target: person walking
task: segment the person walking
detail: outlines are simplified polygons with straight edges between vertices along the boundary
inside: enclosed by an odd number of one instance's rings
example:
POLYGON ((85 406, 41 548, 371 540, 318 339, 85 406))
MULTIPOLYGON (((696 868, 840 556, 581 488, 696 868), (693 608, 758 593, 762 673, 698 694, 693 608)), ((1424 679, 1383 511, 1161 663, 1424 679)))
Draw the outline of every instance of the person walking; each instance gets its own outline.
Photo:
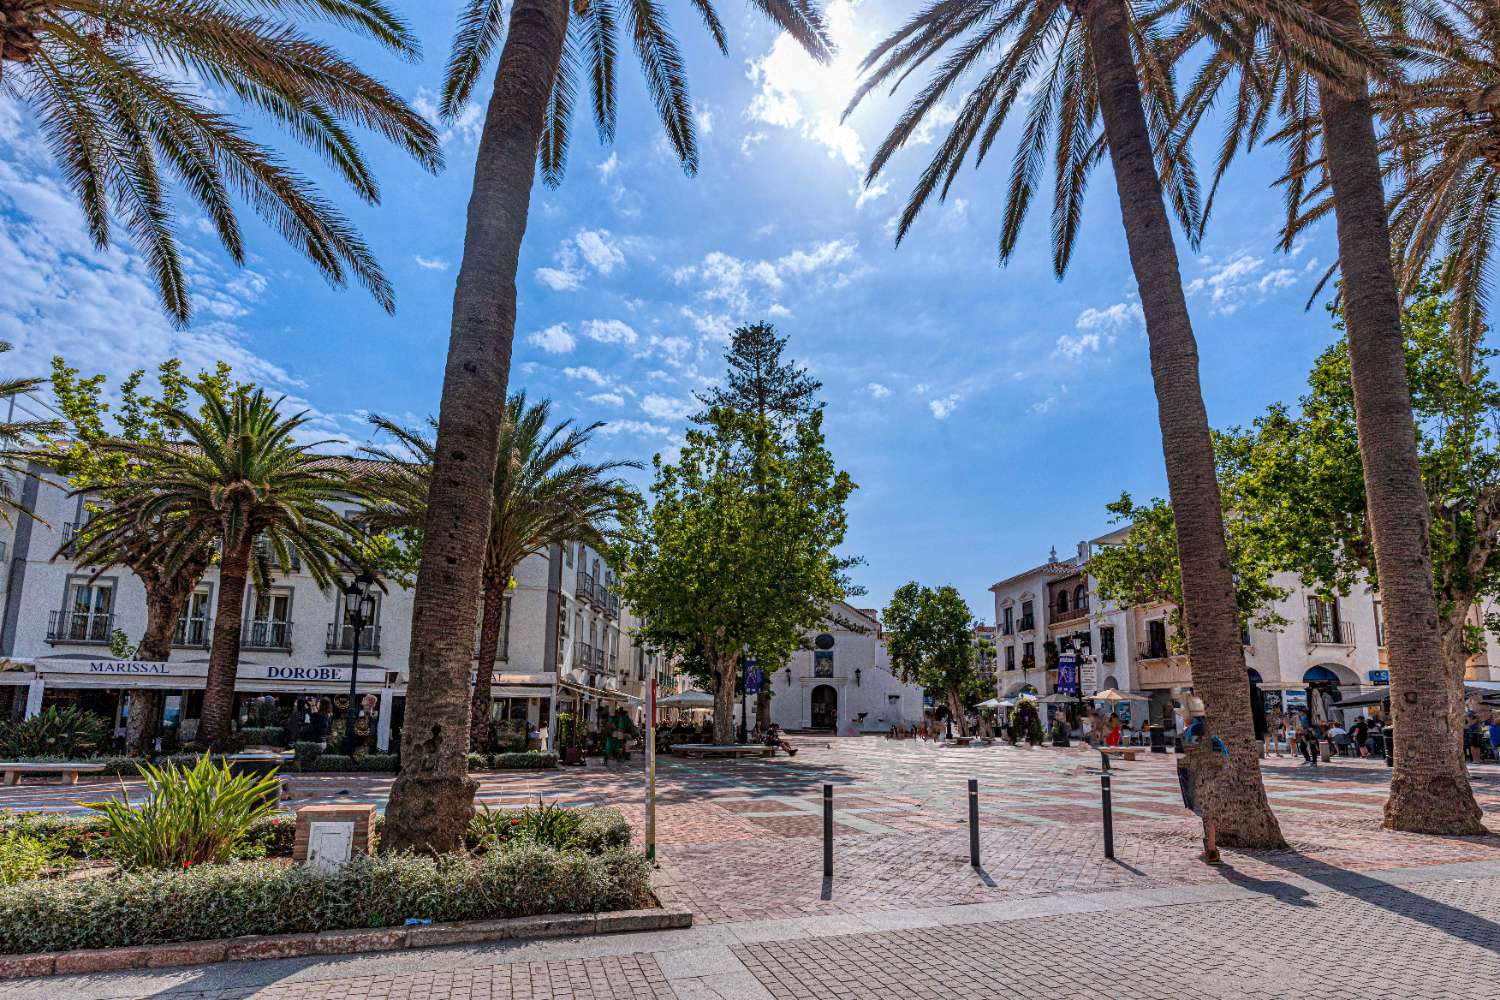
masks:
POLYGON ((1318 766, 1320 753, 1319 744, 1319 736, 1316 724, 1312 720, 1310 715, 1306 715, 1301 719, 1302 724, 1299 730, 1299 747, 1304 758, 1304 763, 1314 767, 1318 766))

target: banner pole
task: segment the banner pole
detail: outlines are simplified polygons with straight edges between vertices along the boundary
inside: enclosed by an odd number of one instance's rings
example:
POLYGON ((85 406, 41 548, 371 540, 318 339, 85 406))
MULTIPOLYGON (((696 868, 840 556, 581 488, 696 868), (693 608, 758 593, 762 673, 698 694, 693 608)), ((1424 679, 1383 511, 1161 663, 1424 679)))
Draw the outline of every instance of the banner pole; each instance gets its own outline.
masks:
POLYGON ((645 752, 646 762, 645 844, 646 857, 654 866, 655 860, 655 851, 656 761, 655 738, 657 707, 657 694, 656 673, 653 666, 648 684, 648 709, 645 752))

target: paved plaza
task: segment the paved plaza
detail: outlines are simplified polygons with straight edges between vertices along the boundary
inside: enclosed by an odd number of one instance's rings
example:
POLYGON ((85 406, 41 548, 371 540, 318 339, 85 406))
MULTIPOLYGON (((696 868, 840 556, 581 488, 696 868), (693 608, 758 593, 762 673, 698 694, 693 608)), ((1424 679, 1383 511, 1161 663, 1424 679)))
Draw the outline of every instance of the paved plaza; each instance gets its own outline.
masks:
MULTIPOLYGON (((1314 769, 1288 757, 1266 761, 1267 789, 1293 849, 1280 852, 1227 851, 1221 868, 1199 864, 1196 821, 1181 809, 1171 755, 1146 755, 1113 768, 1116 859, 1102 857, 1098 755, 1082 748, 949 747, 863 737, 806 743, 797 758, 727 762, 661 761, 658 797, 659 896, 696 913, 691 930, 330 959, 306 959, 0 984, 0 997, 381 998, 827 997, 1122 996, 1282 997, 1332 993, 1411 997, 1500 997, 1500 838, 1432 838, 1393 833, 1379 827, 1388 774, 1379 762, 1343 760, 1314 769), (835 876, 822 878, 822 787, 835 787, 835 876), (981 868, 968 865, 966 780, 980 782, 981 868)), ((640 761, 625 767, 483 775, 479 799, 494 808, 545 801, 618 806, 639 832, 644 822, 640 761)), ((294 805, 315 801, 385 802, 389 777, 313 775, 292 778, 294 805)), ((71 788, 32 786, 0 790, 0 806, 63 811, 119 791, 119 782, 99 781, 71 788)), ((1500 833, 1500 767, 1471 770, 1490 827, 1500 833)))

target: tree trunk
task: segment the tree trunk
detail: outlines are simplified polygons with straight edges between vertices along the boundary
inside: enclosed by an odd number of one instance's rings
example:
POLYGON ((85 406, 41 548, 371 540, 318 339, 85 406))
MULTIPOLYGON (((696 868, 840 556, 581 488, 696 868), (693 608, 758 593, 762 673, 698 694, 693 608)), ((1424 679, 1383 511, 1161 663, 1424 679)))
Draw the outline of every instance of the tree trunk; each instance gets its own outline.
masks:
POLYGON ((719 659, 716 669, 717 686, 715 691, 713 731, 715 744, 731 744, 736 742, 737 681, 739 674, 739 658, 737 654, 719 659))
POLYGON ((957 730, 957 736, 966 737, 970 735, 967 726, 967 720, 960 693, 957 689, 949 690, 947 698, 949 710, 957 730))
POLYGON ((1444 684, 1450 722, 1454 732, 1459 734, 1461 752, 1462 733, 1467 721, 1467 708, 1464 682, 1469 654, 1466 648, 1465 626, 1472 603, 1468 601, 1461 601, 1440 619, 1440 630, 1439 637, 1444 667, 1444 684))
POLYGON ((469 746, 471 752, 485 752, 488 748, 487 738, 492 712, 492 690, 493 672, 503 625, 504 597, 510 575, 508 571, 496 578, 488 577, 484 580, 483 614, 479 638, 476 674, 470 709, 469 746))
POLYGON ((761 689, 757 695, 755 705, 755 723, 763 731, 769 727, 771 721, 770 714, 771 693, 770 688, 770 675, 766 674, 761 689))
MULTIPOLYGON (((145 630, 137 646, 135 657, 137 661, 164 662, 170 659, 173 636, 182 605, 177 589, 153 584, 143 579, 147 586, 147 620, 145 630)), ((127 754, 131 756, 148 756, 158 729, 162 700, 162 692, 140 689, 129 691, 125 741, 127 754)))
POLYGON ((1186 631, 1195 692, 1205 701, 1207 726, 1227 744, 1229 760, 1205 769, 1202 803, 1225 845, 1272 848, 1285 844, 1265 794, 1254 737, 1234 584, 1225 538, 1211 437, 1200 386, 1196 342, 1182 289, 1177 254, 1154 161, 1129 40, 1124 0, 1094 0, 1085 8, 1089 41, 1099 81, 1099 100, 1132 263, 1144 313, 1160 421, 1170 498, 1175 513, 1186 631))
POLYGON ((197 746, 206 749, 218 749, 229 736, 240 651, 243 608, 251 551, 252 539, 248 536, 241 544, 226 548, 220 563, 220 579, 211 649, 201 717, 196 739, 197 746))
MULTIPOLYGON (((1363 80, 1340 87, 1320 80, 1319 97, 1324 146, 1336 214, 1343 303, 1367 507, 1384 615, 1394 728, 1394 766, 1384 823, 1393 829, 1434 834, 1478 834, 1484 830, 1462 757, 1462 731, 1454 728, 1446 666, 1440 644, 1429 531, 1429 500, 1422 483, 1406 369, 1400 297, 1393 270, 1382 175, 1368 89, 1363 80)), ((1346 20, 1359 16, 1352 4, 1324 4, 1325 13, 1346 20)))
POLYGON ((388 803, 382 849, 447 852, 460 849, 470 816, 475 784, 466 774, 470 701, 467 677, 472 659, 472 643, 516 314, 516 277, 535 172, 536 155, 567 26, 568 10, 564 0, 515 0, 478 150, 466 225, 464 254, 457 283, 420 564, 413 606, 413 628, 400 770, 388 803))

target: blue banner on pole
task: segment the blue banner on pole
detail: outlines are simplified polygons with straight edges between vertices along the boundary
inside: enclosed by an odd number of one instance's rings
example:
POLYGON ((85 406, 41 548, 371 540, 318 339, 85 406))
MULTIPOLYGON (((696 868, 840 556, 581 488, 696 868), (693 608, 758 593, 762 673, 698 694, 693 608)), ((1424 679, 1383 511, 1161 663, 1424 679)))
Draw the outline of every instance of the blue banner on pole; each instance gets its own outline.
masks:
POLYGON ((1072 654, 1064 654, 1058 657, 1058 667, 1057 692, 1076 696, 1080 693, 1078 678, 1076 657, 1072 654))
POLYGON ((745 689, 748 694, 759 694, 764 686, 764 675, 754 660, 747 661, 745 679, 745 689))

